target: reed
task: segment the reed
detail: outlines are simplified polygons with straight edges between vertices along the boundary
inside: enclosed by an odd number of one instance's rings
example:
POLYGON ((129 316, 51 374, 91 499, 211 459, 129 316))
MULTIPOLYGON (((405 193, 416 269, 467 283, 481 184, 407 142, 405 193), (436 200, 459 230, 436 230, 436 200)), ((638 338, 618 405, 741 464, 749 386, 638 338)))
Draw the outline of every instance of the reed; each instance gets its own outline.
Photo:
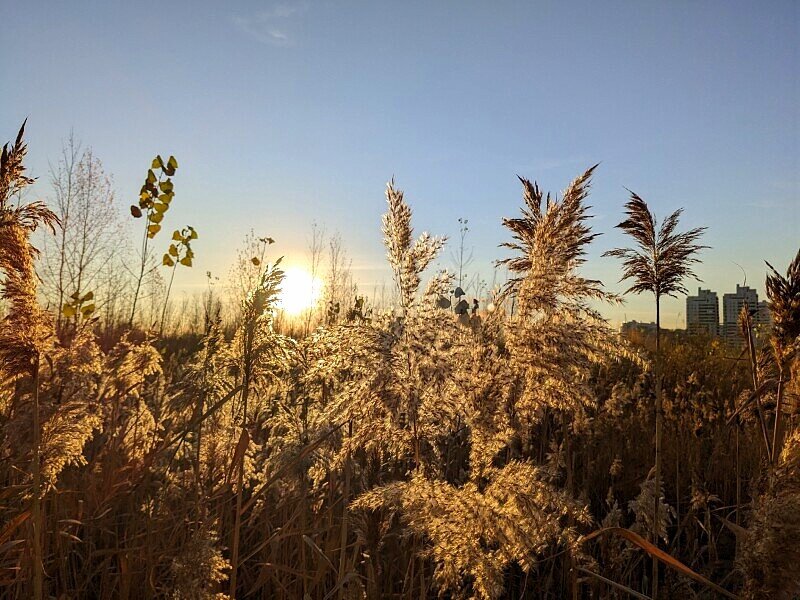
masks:
MULTIPOLYGON (((708 247, 696 243, 706 229, 702 227, 680 233, 676 232, 682 209, 677 210, 664 219, 660 226, 644 200, 632 191, 630 199, 625 206, 627 218, 617 226, 633 239, 636 244, 636 248, 619 248, 608 251, 603 255, 623 259, 623 281, 632 279, 632 284, 626 293, 652 293, 655 299, 656 339, 654 368, 655 386, 655 460, 654 475, 655 487, 653 524, 660 522, 659 510, 661 489, 662 440, 663 432, 661 341, 661 321, 660 304, 662 296, 674 296, 688 293, 682 281, 688 277, 696 277, 691 266, 699 261, 695 255, 701 250, 708 247)), ((653 598, 658 599, 659 561, 653 560, 652 580, 653 598)), ((654 545, 658 543, 657 529, 653 526, 652 539, 654 545)))
MULTIPOLYGON (((6 312, 0 326, 0 598, 47 597, 214 599, 248 598, 562 598, 691 597, 706 588, 724 596, 763 598, 796 596, 797 479, 798 257, 784 275, 770 268, 767 285, 776 328, 764 339, 744 316, 747 349, 740 353, 709 339, 664 331, 622 339, 602 317, 599 306, 622 301, 591 276, 586 252, 597 239, 588 203, 595 166, 578 175, 560 195, 545 194, 536 182, 521 178, 522 210, 506 220, 508 282, 496 290, 496 309, 464 321, 447 308, 456 276, 433 270, 446 239, 414 231, 414 213, 403 192, 389 182, 381 231, 396 293, 370 298, 351 287, 338 237, 332 250, 326 305, 294 322, 276 307, 282 283, 281 262, 267 255, 273 238, 250 236, 234 268, 231 298, 224 305, 211 287, 193 317, 175 324, 159 300, 148 309, 136 289, 141 263, 129 280, 129 313, 111 329, 78 309, 57 337, 55 319, 37 303, 33 232, 56 224, 45 204, 21 201, 19 193, 29 182, 22 165, 25 149, 21 135, 3 150, 0 183, 0 284, 6 312), (161 334, 126 327, 130 321, 147 322, 145 310, 164 323, 161 334), (652 461, 650 435, 656 430, 656 459, 652 461), (654 575, 650 558, 664 565, 654 575)), ((642 199, 632 194, 622 229, 634 237, 634 248, 614 250, 634 291, 653 293, 657 304, 666 293, 680 293, 696 262, 702 228, 679 233, 679 211, 658 224, 642 199)), ((156 161, 136 208, 153 215, 173 164, 156 161)), ((168 259, 188 257, 191 230, 183 230, 168 259)), ((156 224, 148 215, 145 237, 156 224)))

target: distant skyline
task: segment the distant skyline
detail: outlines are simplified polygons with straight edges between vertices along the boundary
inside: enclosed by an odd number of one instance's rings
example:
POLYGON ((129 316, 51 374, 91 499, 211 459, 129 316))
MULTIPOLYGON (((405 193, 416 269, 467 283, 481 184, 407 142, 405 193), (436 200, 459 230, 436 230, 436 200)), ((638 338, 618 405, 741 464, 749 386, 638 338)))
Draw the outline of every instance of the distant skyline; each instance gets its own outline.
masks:
MULTIPOLYGON (((457 243, 460 216, 469 219, 468 247, 474 247, 474 265, 491 284, 493 260, 506 255, 497 245, 509 238, 500 220, 518 215, 522 195, 517 175, 537 180, 543 189, 558 192, 587 167, 599 162, 590 199, 594 229, 604 234, 592 245, 585 273, 622 292, 619 262, 601 256, 604 250, 628 243, 614 226, 621 220, 628 187, 643 197, 660 218, 683 206, 682 228, 709 227, 697 272, 703 282, 685 281, 691 294, 698 286, 724 293, 744 281, 764 298, 765 259, 783 272, 800 245, 800 8, 799 2, 416 2, 65 2, 31 2, 0 6, 0 34, 3 40, 0 139, 9 141, 27 116, 30 172, 41 179, 31 193, 48 198, 47 171, 71 131, 103 161, 123 210, 134 201, 152 156, 174 154, 181 164, 175 179, 176 198, 164 227, 194 226, 199 232, 194 269, 179 273, 177 290, 198 289, 207 271, 225 277, 248 230, 277 239, 271 251, 291 264, 304 264, 313 220, 341 236, 364 292, 391 280, 379 234, 385 184, 392 175, 414 210, 414 230, 449 236, 451 250, 457 243)), ((651 298, 628 296, 626 305, 603 310, 612 321, 653 319, 651 298)), ((663 325, 684 324, 685 297, 665 302, 663 325)), ((438 264, 453 269, 449 249, 438 264)))

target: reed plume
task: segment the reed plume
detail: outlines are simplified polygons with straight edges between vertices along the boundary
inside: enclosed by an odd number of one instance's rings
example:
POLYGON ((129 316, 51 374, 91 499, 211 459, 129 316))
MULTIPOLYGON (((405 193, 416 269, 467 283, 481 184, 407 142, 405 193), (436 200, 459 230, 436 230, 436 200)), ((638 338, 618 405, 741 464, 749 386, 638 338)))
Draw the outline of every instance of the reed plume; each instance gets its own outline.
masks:
POLYGON ((771 265, 767 263, 770 271, 766 279, 766 289, 773 321, 772 333, 770 338, 774 359, 778 372, 775 415, 772 442, 772 457, 773 463, 783 447, 783 403, 787 384, 792 378, 791 364, 798 362, 797 357, 800 350, 800 281, 800 250, 790 264, 784 277, 771 265))
MULTIPOLYGON (((753 335, 753 369, 771 419, 781 357, 784 366, 781 419, 787 440, 770 470, 763 469, 760 423, 740 408, 735 433, 726 427, 733 399, 750 397, 750 373, 717 342, 659 332, 656 398, 663 396, 663 421, 677 433, 656 442, 665 463, 675 462, 673 507, 663 499, 673 480, 663 472, 657 487, 646 455, 653 381, 634 348, 646 347, 641 339, 620 340, 597 306, 621 300, 585 272, 588 245, 596 241, 587 201, 595 166, 580 174, 558 197, 543 193, 538 184, 522 178, 522 213, 507 220, 510 282, 498 288, 497 306, 461 327, 446 302, 456 282, 451 274, 432 270, 446 240, 414 232, 412 208, 391 181, 381 229, 397 292, 392 310, 341 289, 326 296, 343 304, 324 325, 299 328, 277 309, 283 271, 264 260, 271 238, 253 238, 239 260, 240 289, 229 312, 197 304, 194 325, 166 338, 136 330, 100 336, 98 319, 80 313, 66 334, 55 337, 49 315, 36 305, 31 233, 55 222, 41 203, 24 204, 15 198, 26 183, 21 137, 3 152, 0 265, 8 314, 0 324, 0 481, 0 597, 328 598, 433 597, 525 598, 642 596, 651 569, 640 552, 658 555, 671 569, 661 579, 663 597, 690 597, 692 580, 732 596, 697 573, 716 573, 733 559, 732 535, 739 537, 739 573, 725 584, 758 598, 797 594, 794 577, 797 500, 796 374, 798 258, 785 277, 771 270, 767 285, 776 324, 772 345, 760 351, 753 335), (656 529, 668 552, 655 549, 637 534, 656 529), (736 502, 736 523, 711 520, 736 502), (587 533, 595 521, 604 529, 587 533)), ((681 278, 692 274, 700 229, 678 234, 678 211, 659 226, 638 196, 626 221, 638 245, 624 254, 633 291, 683 293, 681 278)), ((148 175, 147 195, 171 196, 148 175)), ((158 233, 150 217, 145 231, 158 233)))
POLYGON ((42 535, 41 498, 42 493, 40 451, 42 433, 39 410, 39 367, 41 353, 54 333, 51 323, 37 302, 36 289, 38 280, 35 271, 34 262, 38 252, 31 244, 29 235, 41 226, 54 230, 58 218, 40 201, 12 204, 12 198, 34 181, 25 175, 24 158, 28 149, 23 141, 25 125, 23 122, 13 146, 4 145, 0 159, 0 268, 6 276, 0 295, 8 304, 8 311, 0 326, 0 368, 6 377, 16 378, 31 377, 28 387, 32 403, 33 453, 32 462, 32 516, 33 526, 31 559, 33 566, 33 597, 38 600, 43 597, 42 535))
MULTIPOLYGON (((688 277, 696 278, 692 265, 700 261, 695 255, 701 250, 708 247, 696 243, 707 228, 701 227, 684 232, 676 232, 683 209, 678 209, 664 219, 659 227, 655 216, 641 197, 631 191, 631 196, 625 207, 628 218, 616 226, 632 238, 637 245, 632 248, 618 248, 605 252, 604 256, 620 258, 623 262, 623 274, 621 281, 631 280, 632 284, 625 293, 653 293, 656 305, 656 366, 655 370, 656 388, 655 417, 656 423, 655 446, 655 490, 661 490, 661 451, 663 419, 661 391, 660 350, 661 327, 660 312, 661 297, 689 293, 682 281, 688 277)), ((658 562, 653 559, 653 598, 658 598, 658 562)), ((659 512, 660 496, 655 493, 653 523, 660 523, 659 512)), ((658 544, 658 534, 654 527, 652 534, 653 543, 658 544)))
POLYGON ((754 501, 751 524, 737 544, 737 563, 744 576, 745 581, 743 597, 752 600, 790 600, 800 595, 800 578, 796 567, 800 564, 800 545, 797 540, 800 535, 800 428, 789 437, 776 465, 770 488, 754 501))
POLYGON ((41 201, 13 203, 13 197, 20 194, 33 180, 25 175, 24 158, 27 152, 27 147, 23 140, 25 125, 24 122, 13 145, 4 144, 0 161, 0 267, 5 275, 1 295, 9 307, 0 332, 0 367, 12 374, 20 376, 32 374, 40 353, 52 331, 47 318, 37 301, 36 290, 38 281, 34 266, 38 251, 30 242, 30 236, 39 226, 53 230, 58 221, 56 216, 41 201))

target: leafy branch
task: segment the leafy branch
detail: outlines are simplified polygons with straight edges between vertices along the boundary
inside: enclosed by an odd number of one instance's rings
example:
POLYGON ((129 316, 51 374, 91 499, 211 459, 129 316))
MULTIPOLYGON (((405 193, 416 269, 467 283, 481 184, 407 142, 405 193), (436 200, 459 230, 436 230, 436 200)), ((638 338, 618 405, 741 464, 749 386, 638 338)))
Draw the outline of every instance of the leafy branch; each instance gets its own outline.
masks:
POLYGON ((162 158, 159 154, 153 160, 139 195, 138 205, 131 205, 130 210, 132 216, 137 219, 145 217, 145 224, 142 243, 140 267, 133 298, 129 323, 129 328, 133 325, 136 307, 140 292, 142 282, 147 273, 148 245, 149 240, 153 239, 161 230, 161 223, 174 197, 174 187, 171 179, 179 165, 174 156, 170 156, 165 164, 162 158), (155 170, 160 171, 157 177, 155 170))
POLYGON ((194 255, 190 245, 191 241, 199 237, 196 231, 192 226, 188 226, 181 230, 174 230, 172 237, 173 242, 169 247, 168 252, 163 255, 162 261, 162 265, 172 268, 170 279, 163 305, 159 331, 159 335, 162 335, 164 326, 167 306, 176 270, 179 264, 189 268, 192 267, 194 255))

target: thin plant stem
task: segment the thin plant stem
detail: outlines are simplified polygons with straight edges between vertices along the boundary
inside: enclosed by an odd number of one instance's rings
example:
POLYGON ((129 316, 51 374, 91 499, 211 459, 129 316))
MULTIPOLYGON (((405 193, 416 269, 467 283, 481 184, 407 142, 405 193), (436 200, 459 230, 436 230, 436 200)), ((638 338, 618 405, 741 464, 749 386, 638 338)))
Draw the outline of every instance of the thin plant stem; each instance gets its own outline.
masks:
POLYGON ((772 441, 772 450, 771 463, 775 465, 782 449, 782 419, 784 388, 784 368, 781 360, 779 357, 779 376, 777 385, 776 398, 775 418, 772 441))
POLYGON ((39 404, 39 372, 40 360, 37 352, 33 367, 33 447, 33 497, 32 501, 33 531, 33 596, 35 600, 43 600, 43 579, 42 534, 43 529, 41 503, 41 471, 40 456, 41 434, 39 404))
MULTIPOLYGON (((660 295, 656 293, 656 347, 655 370, 655 386, 656 390, 655 407, 655 420, 656 424, 655 439, 655 468, 654 481, 655 485, 654 502, 653 545, 658 545, 659 506, 661 491, 661 453, 663 420, 662 407, 661 356, 660 339, 661 335, 660 326, 660 295)), ((657 559, 653 558, 652 569, 652 596, 653 600, 658 600, 658 586, 659 564, 657 559)))
POLYGON ((136 285, 132 302, 131 313, 128 324, 130 329, 133 325, 136 307, 140 291, 145 272, 147 259, 147 250, 149 237, 148 234, 148 228, 149 219, 145 219, 144 237, 143 235, 141 262, 140 272, 137 278, 136 285))
POLYGON ((163 335, 164 326, 167 307, 172 285, 174 280, 175 273, 177 268, 178 262, 176 256, 172 270, 170 279, 163 305, 159 331, 159 338, 163 335))

